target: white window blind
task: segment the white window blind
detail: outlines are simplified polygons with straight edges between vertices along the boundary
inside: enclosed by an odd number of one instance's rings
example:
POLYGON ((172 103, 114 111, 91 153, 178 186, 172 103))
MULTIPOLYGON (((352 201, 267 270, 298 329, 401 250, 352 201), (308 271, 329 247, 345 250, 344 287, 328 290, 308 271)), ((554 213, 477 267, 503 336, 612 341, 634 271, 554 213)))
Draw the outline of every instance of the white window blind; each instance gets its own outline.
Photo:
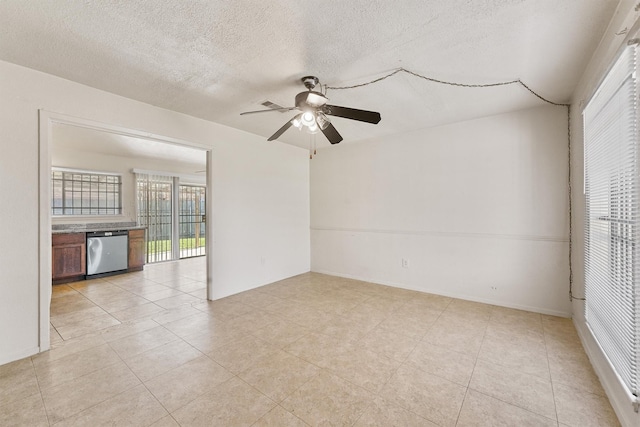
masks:
POLYGON ((640 195, 638 157, 638 90, 636 77, 637 59, 637 47, 633 45, 626 48, 609 73, 583 112, 585 147, 586 242, 585 255, 586 296, 585 313, 590 330, 622 381, 633 395, 638 396, 639 391, 638 376, 640 346, 639 342, 640 318, 638 275, 639 212, 640 195))

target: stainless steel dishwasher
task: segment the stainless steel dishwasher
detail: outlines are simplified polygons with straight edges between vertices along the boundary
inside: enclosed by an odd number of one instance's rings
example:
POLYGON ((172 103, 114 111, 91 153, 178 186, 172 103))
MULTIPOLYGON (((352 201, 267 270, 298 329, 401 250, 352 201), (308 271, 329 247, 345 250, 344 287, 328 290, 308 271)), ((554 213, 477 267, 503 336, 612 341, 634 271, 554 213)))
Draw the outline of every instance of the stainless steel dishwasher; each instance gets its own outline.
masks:
POLYGON ((107 232, 95 232, 87 233, 87 276, 99 275, 117 271, 126 270, 128 267, 128 231, 109 231, 107 232))

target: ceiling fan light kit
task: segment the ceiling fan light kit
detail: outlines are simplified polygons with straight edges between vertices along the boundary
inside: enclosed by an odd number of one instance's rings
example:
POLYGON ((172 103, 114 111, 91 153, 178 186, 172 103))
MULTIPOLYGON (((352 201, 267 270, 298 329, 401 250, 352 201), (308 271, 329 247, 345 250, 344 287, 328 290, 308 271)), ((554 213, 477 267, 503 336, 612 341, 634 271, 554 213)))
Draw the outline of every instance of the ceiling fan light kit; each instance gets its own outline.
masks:
POLYGON ((275 109, 252 111, 241 113, 243 115, 263 112, 297 110, 302 111, 286 123, 271 136, 268 139, 269 142, 278 138, 287 130, 292 126, 300 129, 305 128, 308 133, 315 134, 320 130, 325 136, 331 144, 336 144, 343 140, 342 136, 337 131, 327 116, 333 116, 375 124, 379 123, 381 119, 380 113, 369 111, 331 105, 327 104, 328 98, 320 92, 314 91, 315 87, 319 84, 319 79, 314 76, 305 76, 301 80, 308 91, 299 93, 295 96, 295 107, 288 107, 280 109, 275 109))
POLYGON ((320 112, 319 111, 316 115, 316 122, 322 131, 323 130, 327 128, 330 122, 324 113, 320 112))
POLYGON ((306 111, 302 114, 301 121, 302 125, 309 127, 315 125, 315 115, 310 111, 306 111))

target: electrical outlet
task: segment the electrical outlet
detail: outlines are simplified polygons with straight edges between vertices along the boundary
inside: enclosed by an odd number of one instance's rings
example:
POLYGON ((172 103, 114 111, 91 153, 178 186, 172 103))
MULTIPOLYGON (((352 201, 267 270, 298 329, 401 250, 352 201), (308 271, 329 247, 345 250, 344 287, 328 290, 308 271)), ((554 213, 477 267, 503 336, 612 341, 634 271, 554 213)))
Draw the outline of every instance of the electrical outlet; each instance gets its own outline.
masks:
POLYGON ((261 255, 260 261, 262 266, 264 266, 266 263, 266 257, 262 256, 261 255))
POLYGON ((402 267, 405 268, 409 268, 409 260, 406 258, 402 258, 401 263, 402 267))

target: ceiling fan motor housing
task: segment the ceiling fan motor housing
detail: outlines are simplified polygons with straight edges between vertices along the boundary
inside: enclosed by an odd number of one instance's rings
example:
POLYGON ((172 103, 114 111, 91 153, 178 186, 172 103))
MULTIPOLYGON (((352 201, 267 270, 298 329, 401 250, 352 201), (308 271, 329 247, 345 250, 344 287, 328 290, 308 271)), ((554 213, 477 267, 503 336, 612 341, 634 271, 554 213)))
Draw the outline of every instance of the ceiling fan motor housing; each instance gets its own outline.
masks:
POLYGON ((310 91, 306 92, 302 92, 296 95, 295 100, 295 106, 301 110, 306 111, 311 111, 323 106, 327 103, 328 99, 324 95, 319 92, 314 91, 310 91))

